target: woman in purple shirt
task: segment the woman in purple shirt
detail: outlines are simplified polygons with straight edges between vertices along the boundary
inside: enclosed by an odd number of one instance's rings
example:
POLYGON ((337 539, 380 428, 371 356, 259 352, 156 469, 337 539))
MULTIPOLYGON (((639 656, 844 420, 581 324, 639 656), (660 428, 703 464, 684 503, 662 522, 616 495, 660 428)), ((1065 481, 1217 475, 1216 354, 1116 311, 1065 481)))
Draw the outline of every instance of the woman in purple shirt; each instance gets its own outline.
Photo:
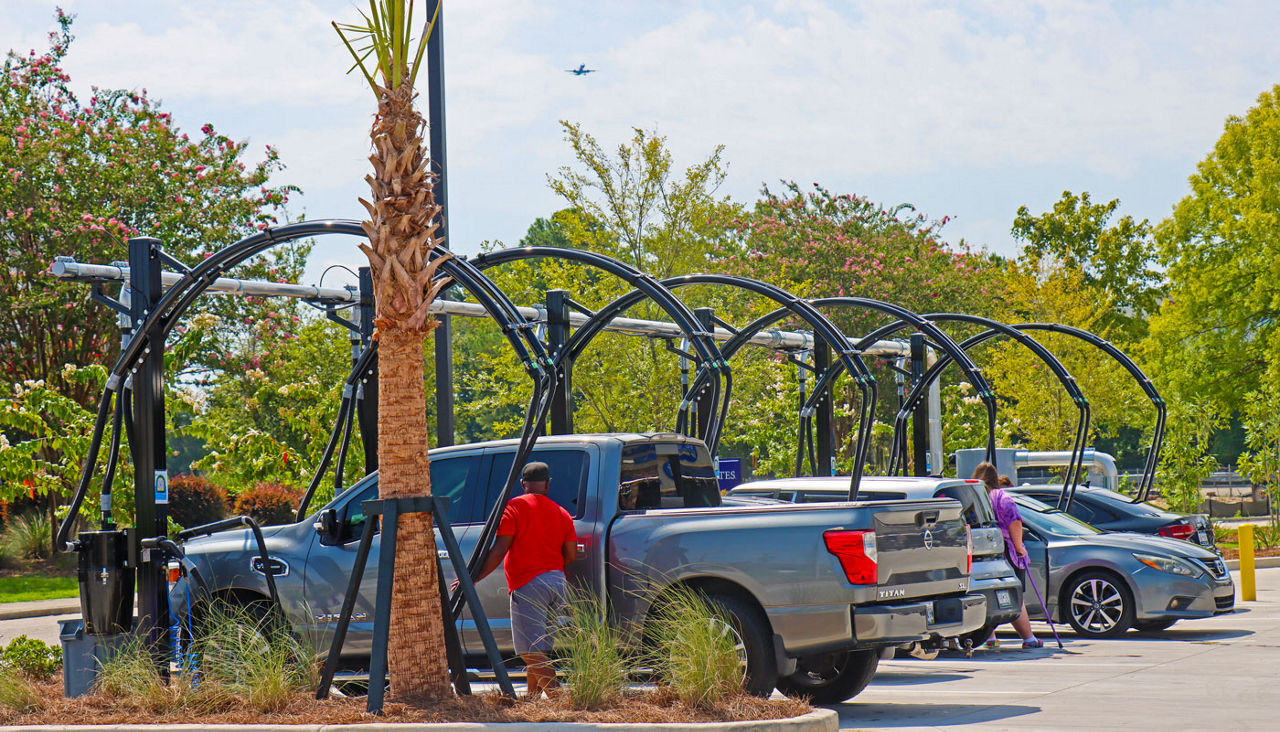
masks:
MULTIPOLYGON (((1005 541, 1005 554, 1025 590, 1027 568, 1029 564, 1027 552, 1022 541, 1023 528, 1021 517, 1013 500, 1000 487, 1000 478, 995 467, 990 462, 983 462, 976 467, 972 477, 984 483, 993 507, 997 521, 1005 541)), ((1043 646, 1043 642, 1036 638, 1032 632, 1026 607, 1023 602, 1020 614, 1011 624, 1023 639, 1023 648, 1039 648, 1043 646)), ((994 646, 995 635, 993 633, 987 644, 994 646)))

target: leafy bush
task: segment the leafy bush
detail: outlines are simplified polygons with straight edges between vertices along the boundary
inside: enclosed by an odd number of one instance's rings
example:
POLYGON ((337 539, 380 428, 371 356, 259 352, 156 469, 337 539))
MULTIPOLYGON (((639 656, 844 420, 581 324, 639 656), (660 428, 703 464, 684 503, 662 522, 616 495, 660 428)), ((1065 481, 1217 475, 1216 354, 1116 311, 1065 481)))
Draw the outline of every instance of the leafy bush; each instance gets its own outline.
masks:
POLYGON ((593 709, 609 703, 620 696, 629 679, 628 661, 622 648, 620 633, 609 624, 607 609, 602 599, 587 591, 575 588, 571 591, 567 608, 568 623, 557 631, 557 646, 562 654, 558 664, 565 677, 569 701, 575 709, 593 709))
POLYGON ((651 663, 659 678, 683 702, 691 706, 702 707, 712 706, 742 691, 745 672, 745 661, 738 653, 739 638, 731 620, 722 610, 703 595, 686 587, 675 587, 663 593, 649 622, 648 633, 653 644, 651 663))
POLYGON ((50 558, 52 554, 52 527, 47 516, 37 513, 31 513, 21 516, 13 517, 0 540, 5 544, 8 553, 19 558, 30 558, 39 559, 50 558))
POLYGON ((47 681, 62 667, 62 655, 60 647, 51 646, 40 640, 21 635, 9 642, 0 653, 0 665, 13 670, 35 680, 47 681))
POLYGON ((23 714, 38 710, 43 704, 43 698, 32 680, 21 674, 0 664, 0 711, 7 710, 14 713, 23 714))
POLYGON ((1260 524, 1255 526, 1254 531, 1254 536, 1255 544, 1258 549, 1265 549, 1280 546, 1280 528, 1273 524, 1260 524))
POLYGON ((283 484, 264 481, 258 483, 238 496, 235 505, 236 514, 252 516, 260 525, 278 525, 292 523, 301 497, 299 493, 283 484))
POLYGON ((194 475, 177 475, 169 482, 170 498, 169 511, 174 521, 185 528, 189 528, 217 521, 226 517, 227 502, 225 492, 205 477, 194 475))

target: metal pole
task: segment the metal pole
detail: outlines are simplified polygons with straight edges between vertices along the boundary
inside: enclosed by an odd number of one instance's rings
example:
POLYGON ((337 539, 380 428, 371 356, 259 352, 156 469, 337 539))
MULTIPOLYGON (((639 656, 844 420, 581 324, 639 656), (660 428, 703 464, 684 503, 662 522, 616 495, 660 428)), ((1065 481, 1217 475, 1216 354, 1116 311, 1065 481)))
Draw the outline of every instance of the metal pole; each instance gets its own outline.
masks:
MULTIPOLYGON (((443 8, 441 0, 436 0, 428 6, 428 17, 435 17, 433 28, 427 42, 429 148, 432 171, 437 174, 433 184, 434 198, 441 211, 437 232, 447 248, 452 245, 449 236, 449 210, 448 203, 444 76, 443 8)), ((437 446, 455 445, 455 411, 452 356, 453 331, 451 317, 446 314, 437 314, 439 325, 434 331, 435 383, 437 446)))
MULTIPOLYGON (((927 476, 932 468, 928 463, 929 421, 928 403, 919 403, 912 413, 913 474, 917 476, 927 476)), ((910 379, 913 386, 921 380, 925 372, 926 348, 924 334, 914 333, 909 336, 910 352, 910 379)))
MULTIPOLYGON (((377 365, 375 360, 367 375, 361 375, 357 383, 356 403, 355 408, 359 424, 361 440, 365 457, 365 475, 370 474, 378 469, 378 431, 377 420, 379 395, 377 365)), ((359 323, 362 349, 370 348, 374 331, 375 307, 371 269, 368 267, 360 267, 358 271, 360 300, 359 311, 359 323)))
MULTIPOLYGON (((550 434, 563 435, 574 432, 572 397, 572 361, 557 361, 560 365, 556 372, 550 411, 550 434)), ((549 290, 546 295, 548 353, 553 358, 560 359, 570 336, 569 310, 569 293, 564 290, 549 290)))
MULTIPOLYGON (((134 423, 131 445, 135 476, 134 482, 136 521, 135 541, 137 586, 138 632, 150 650, 163 678, 169 675, 169 638, 165 630, 169 621, 168 588, 165 573, 166 558, 160 550, 143 548, 141 540, 167 536, 168 496, 163 371, 164 343, 149 343, 132 378, 133 405, 132 416, 134 423)), ((134 324, 140 324, 148 317, 163 293, 161 278, 161 261, 157 254, 161 242, 149 236, 129 239, 131 314, 134 324)))
MULTIPOLYGON (((816 463, 814 467, 814 476, 827 476, 834 475, 833 447, 834 443, 834 427, 832 399, 832 388, 829 383, 824 389, 824 393, 815 410, 815 437, 816 463)), ((815 339, 813 348, 814 368, 818 377, 832 367, 830 346, 823 340, 815 339)))
MULTIPOLYGON (((697 422, 693 434, 699 435, 703 434, 712 417, 711 411, 713 406, 709 395, 695 395, 697 422)), ((693 312, 699 326, 703 331, 711 332, 715 330, 713 315, 715 311, 711 308, 696 308, 693 312)))

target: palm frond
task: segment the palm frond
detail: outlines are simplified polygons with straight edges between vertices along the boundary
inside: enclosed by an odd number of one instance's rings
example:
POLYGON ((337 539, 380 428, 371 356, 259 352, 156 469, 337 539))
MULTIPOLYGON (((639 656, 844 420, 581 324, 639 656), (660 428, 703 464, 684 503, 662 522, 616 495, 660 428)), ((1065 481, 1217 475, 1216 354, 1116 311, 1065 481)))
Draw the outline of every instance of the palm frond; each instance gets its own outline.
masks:
POLYGON ((415 51, 410 52, 415 40, 412 35, 414 0, 369 0, 369 12, 359 11, 364 23, 331 23, 355 61, 348 73, 358 67, 375 92, 379 88, 378 77, 382 80, 382 87, 393 89, 406 82, 412 85, 416 80, 426 46, 439 15, 442 0, 438 0, 431 18, 424 26, 415 51), (368 64, 371 57, 376 58, 376 64, 368 64))

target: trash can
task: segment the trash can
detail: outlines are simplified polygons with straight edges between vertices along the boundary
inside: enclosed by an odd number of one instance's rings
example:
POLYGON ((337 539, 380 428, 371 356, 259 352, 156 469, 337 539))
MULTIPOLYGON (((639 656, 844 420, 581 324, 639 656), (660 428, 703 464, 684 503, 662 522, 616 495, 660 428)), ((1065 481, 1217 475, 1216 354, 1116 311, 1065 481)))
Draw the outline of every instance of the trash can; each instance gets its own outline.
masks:
POLYGON ((64 695, 68 698, 74 698, 86 694, 92 690, 103 661, 107 659, 128 640, 130 634, 102 635, 87 635, 84 631, 84 625, 81 618, 60 621, 60 638, 63 657, 64 695))
POLYGON ((82 531, 78 537, 78 578, 84 630, 88 635, 111 635, 129 632, 132 624, 135 569, 127 565, 128 551, 127 534, 122 530, 82 531))

